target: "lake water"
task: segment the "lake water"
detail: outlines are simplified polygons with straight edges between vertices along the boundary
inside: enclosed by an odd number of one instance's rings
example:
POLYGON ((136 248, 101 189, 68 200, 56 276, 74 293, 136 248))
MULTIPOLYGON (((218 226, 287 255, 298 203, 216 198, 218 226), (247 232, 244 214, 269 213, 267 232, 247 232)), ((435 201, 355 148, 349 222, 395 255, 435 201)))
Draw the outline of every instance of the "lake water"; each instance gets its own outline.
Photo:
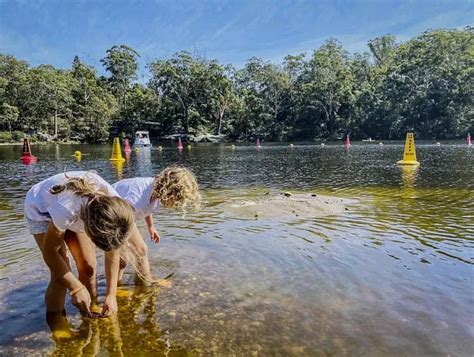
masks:
MULTIPOLYGON (((313 145, 265 145, 259 151, 253 146, 203 145, 179 153, 175 147, 139 151, 119 168, 109 161, 111 146, 56 146, 32 147, 39 160, 35 165, 22 165, 19 160, 21 147, 0 146, 0 355, 51 354, 55 355, 100 354, 146 354, 178 356, 191 354, 252 355, 432 355, 468 356, 474 353, 474 150, 459 142, 443 142, 441 146, 417 142, 417 154, 421 165, 418 170, 398 168, 394 163, 402 157, 402 142, 383 145, 355 144, 348 151, 340 144, 322 147, 313 145), (150 245, 150 259, 155 276, 173 275, 171 288, 135 289, 131 270, 126 276, 127 284, 119 289, 119 313, 117 319, 83 320, 75 308, 68 304, 68 320, 59 321, 61 333, 52 335, 45 318, 43 295, 50 275, 34 241, 25 228, 22 209, 24 195, 31 185, 53 174, 68 170, 95 170, 110 182, 134 176, 152 176, 169 164, 184 164, 196 173, 205 199, 200 211, 186 213, 162 210, 154 217, 163 241, 158 245, 150 245), (224 214, 224 202, 258 197, 266 193, 282 191, 321 193, 353 199, 357 202, 342 214, 308 219, 242 219, 224 214), (84 153, 79 163, 71 156, 76 149, 84 153)), ((104 285, 103 268, 99 267, 101 293, 104 285)))

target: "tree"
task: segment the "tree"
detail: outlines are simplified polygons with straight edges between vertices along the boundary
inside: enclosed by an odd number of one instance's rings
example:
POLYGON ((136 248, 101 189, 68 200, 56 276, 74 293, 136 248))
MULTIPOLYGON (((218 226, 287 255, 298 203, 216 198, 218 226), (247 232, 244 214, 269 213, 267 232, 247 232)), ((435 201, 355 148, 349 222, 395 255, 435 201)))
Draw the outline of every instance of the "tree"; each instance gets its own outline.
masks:
POLYGON ((286 115, 283 115, 287 109, 289 88, 290 88, 290 75, 274 64, 264 62, 262 59, 254 57, 249 60, 243 69, 236 74, 236 90, 244 99, 246 111, 239 126, 244 133, 245 139, 254 136, 265 137, 270 139, 281 140, 285 133, 286 123, 286 115))
POLYGON ((368 46, 374 58, 377 65, 383 65, 388 63, 392 59, 394 54, 396 50, 397 45, 394 36, 390 35, 387 35, 373 39, 368 42, 368 46))
POLYGON ((29 71, 28 82, 26 93, 29 99, 23 109, 22 114, 26 119, 30 127, 33 127, 40 131, 50 132, 55 139, 59 134, 69 136, 69 126, 72 115, 71 107, 73 100, 71 93, 71 89, 73 85, 73 80, 68 71, 58 70, 51 66, 42 65, 29 71), (59 126, 61 120, 61 129, 59 126))
POLYGON ((191 117, 196 117, 198 114, 197 108, 199 91, 202 85, 201 79, 203 76, 201 72, 205 71, 204 64, 200 61, 194 59, 190 53, 184 51, 174 55, 171 59, 165 60, 158 60, 149 64, 148 69, 149 67, 152 77, 147 85, 154 91, 156 95, 174 103, 179 109, 178 120, 177 124, 183 128, 185 133, 189 133, 191 117))
POLYGON ((107 50, 107 56, 100 60, 106 70, 110 72, 109 84, 112 91, 118 100, 120 105, 126 107, 127 92, 131 87, 133 83, 137 78, 138 62, 139 55, 137 51, 125 45, 118 46, 114 46, 107 50))
POLYGON ((160 99, 155 95, 151 89, 138 84, 136 84, 129 92, 128 107, 119 112, 119 118, 115 123, 116 126, 120 128, 122 132, 131 135, 136 131, 140 129, 145 125, 153 125, 153 128, 159 132, 166 132, 168 129, 166 120, 162 120, 162 115, 163 111, 161 105, 160 99))
POLYGON ((298 120, 301 129, 311 135, 333 137, 337 134, 347 131, 351 120, 354 97, 352 93, 353 81, 348 54, 336 40, 328 40, 320 49, 316 50, 300 77, 298 90, 301 109, 298 120))
POLYGON ((203 98, 209 111, 210 115, 215 120, 215 126, 214 131, 216 135, 221 135, 224 123, 225 116, 233 107, 236 103, 237 99, 233 90, 232 83, 229 77, 229 73, 234 69, 230 67, 225 68, 216 61, 210 61, 206 63, 206 69, 203 73, 203 85, 202 87, 205 93, 205 98, 203 98))
POLYGON ((19 111, 17 107, 9 105, 9 104, 4 102, 0 108, 0 125, 5 126, 7 127, 10 134, 11 136, 12 130, 12 125, 14 124, 18 121, 19 115, 19 111))
POLYGON ((82 63, 76 55, 73 61, 71 74, 75 81, 72 88, 72 95, 74 99, 73 110, 73 115, 74 119, 71 123, 71 129, 76 139, 89 142, 98 142, 106 140, 108 138, 113 114, 116 112, 117 103, 113 95, 100 85, 96 75, 96 71, 93 68, 82 63))
POLYGON ((472 81, 473 67, 474 39, 472 27, 462 31, 429 31, 399 46, 389 67, 386 81, 382 89, 385 101, 386 114, 391 120, 393 129, 399 137, 405 130, 414 128, 419 136, 427 138, 444 138, 456 136, 463 134, 472 127, 473 117, 472 105, 473 91, 472 81))

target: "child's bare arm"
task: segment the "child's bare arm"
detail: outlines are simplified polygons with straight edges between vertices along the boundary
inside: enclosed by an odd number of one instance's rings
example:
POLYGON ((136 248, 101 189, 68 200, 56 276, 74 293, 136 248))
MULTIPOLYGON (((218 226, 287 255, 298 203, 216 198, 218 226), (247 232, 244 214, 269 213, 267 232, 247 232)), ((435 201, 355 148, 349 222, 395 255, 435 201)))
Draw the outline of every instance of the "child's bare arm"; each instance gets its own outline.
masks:
POLYGON ((116 299, 116 295, 118 280, 120 265, 120 253, 118 249, 116 249, 111 251, 105 252, 105 262, 106 288, 106 296, 103 307, 102 313, 107 315, 111 315, 117 312, 118 309, 116 299))
POLYGON ((77 307, 83 311, 90 311, 91 297, 83 285, 74 275, 68 265, 61 256, 59 252, 64 240, 64 233, 56 228, 51 222, 43 240, 43 256, 46 263, 54 276, 58 277, 61 283, 72 292, 73 302, 77 307))
POLYGON ((150 215, 144 217, 147 227, 148 231, 150 235, 150 237, 155 243, 159 243, 160 241, 160 236, 156 230, 154 225, 153 218, 153 217, 150 213, 150 215))

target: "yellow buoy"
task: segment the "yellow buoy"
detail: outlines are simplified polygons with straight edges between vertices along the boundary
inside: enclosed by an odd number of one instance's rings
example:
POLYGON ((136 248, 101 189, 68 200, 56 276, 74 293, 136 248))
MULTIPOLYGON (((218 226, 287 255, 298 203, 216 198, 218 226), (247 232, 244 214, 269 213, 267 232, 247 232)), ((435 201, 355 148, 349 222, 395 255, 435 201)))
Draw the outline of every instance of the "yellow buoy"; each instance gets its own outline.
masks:
POLYGON ((80 151, 75 151, 73 156, 79 161, 81 160, 82 155, 80 151))
POLYGON ((235 150, 233 149, 235 149, 235 145, 233 143, 231 146, 231 149, 235 150))
POLYGON ((139 148, 137 147, 135 147, 134 150, 135 153, 138 153, 139 152, 139 148))
POLYGON ((157 149, 158 151, 162 151, 163 149, 163 147, 162 146, 158 146, 157 149))
POLYGON ((412 165, 416 166, 420 164, 417 160, 416 156, 416 152, 414 138, 414 134, 412 133, 407 133, 405 144, 404 148, 403 159, 397 162, 398 165, 412 165))
POLYGON ((326 145, 323 143, 321 143, 321 147, 324 147, 326 145))
POLYGON ((292 143, 288 146, 291 148, 295 147, 294 146, 292 143))
POLYGON ((188 144, 187 147, 188 150, 191 150, 192 148, 192 146, 188 144))
POLYGON ((120 139, 117 137, 115 137, 113 143, 112 154, 110 160, 113 161, 125 161, 125 160, 122 156, 120 143, 120 139))

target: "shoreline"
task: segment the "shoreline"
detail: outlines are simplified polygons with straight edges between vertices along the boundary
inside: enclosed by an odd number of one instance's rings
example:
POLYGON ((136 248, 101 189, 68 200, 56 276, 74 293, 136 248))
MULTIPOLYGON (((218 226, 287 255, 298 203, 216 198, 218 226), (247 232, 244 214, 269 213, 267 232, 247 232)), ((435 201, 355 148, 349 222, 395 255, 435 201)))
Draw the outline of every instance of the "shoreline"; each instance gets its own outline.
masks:
MULTIPOLYGON (((333 145, 344 144, 342 140, 323 141, 315 140, 307 140, 305 141, 268 141, 262 142, 262 148, 266 145, 270 146, 290 144, 299 145, 323 145, 321 144, 333 145)), ((112 142, 108 143, 86 143, 70 141, 68 142, 47 142, 39 141, 33 142, 29 141, 32 146, 66 145, 112 145, 112 142)), ((256 145, 253 141, 224 141, 215 143, 205 142, 193 142, 188 144, 195 145, 234 145, 239 146, 256 145)), ((438 143, 453 143, 466 144, 465 139, 461 138, 462 139, 444 139, 440 140, 430 139, 416 139, 416 144, 424 144, 435 145, 438 143)), ((355 140, 350 143, 353 145, 378 145, 379 143, 386 144, 391 144, 404 143, 406 139, 392 140, 380 140, 369 142, 359 140, 355 140)), ((0 142, 0 147, 5 146, 23 146, 23 141, 20 142, 0 142)), ((162 141, 152 142, 152 146, 161 145, 174 145, 174 142, 162 141)))
MULTIPOLYGON (((30 140, 30 144, 35 146, 39 146, 58 145, 89 145, 89 144, 77 142, 31 142, 30 140)), ((19 142, 10 142, 6 143, 4 142, 0 142, 0 146, 21 146, 23 145, 23 141, 19 142)))

